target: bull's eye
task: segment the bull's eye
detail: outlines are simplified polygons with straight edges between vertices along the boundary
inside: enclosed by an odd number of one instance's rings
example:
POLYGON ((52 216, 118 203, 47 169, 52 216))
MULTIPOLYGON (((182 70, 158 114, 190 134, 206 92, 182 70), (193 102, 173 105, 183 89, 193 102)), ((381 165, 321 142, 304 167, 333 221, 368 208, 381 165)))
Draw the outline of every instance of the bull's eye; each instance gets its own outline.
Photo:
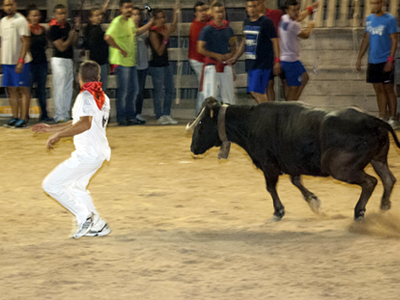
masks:
POLYGON ((203 122, 199 121, 199 125, 203 122))

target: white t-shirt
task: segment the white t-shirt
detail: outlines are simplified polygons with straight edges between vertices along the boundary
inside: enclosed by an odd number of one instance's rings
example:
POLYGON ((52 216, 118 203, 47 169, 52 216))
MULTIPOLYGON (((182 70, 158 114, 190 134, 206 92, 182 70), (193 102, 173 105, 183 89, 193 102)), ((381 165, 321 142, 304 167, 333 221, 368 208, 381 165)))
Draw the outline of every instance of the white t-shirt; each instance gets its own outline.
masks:
POLYGON ((80 119, 80 117, 88 116, 92 116, 92 121, 91 128, 80 134, 74 136, 74 143, 77 154, 88 157, 92 159, 106 160, 110 161, 111 152, 106 135, 106 126, 108 122, 110 109, 110 102, 107 95, 101 111, 98 107, 91 93, 87 91, 82 91, 77 97, 72 110, 73 120, 73 124, 77 123, 80 119))
MULTIPOLYGON (((24 16, 19 13, 17 13, 9 19, 8 16, 2 18, 0 22, 1 50, 1 63, 8 65, 16 65, 18 61, 22 45, 21 40, 21 36, 31 36, 30 31, 28 27, 28 23, 24 16)), ((32 59, 30 52, 28 51, 25 57, 25 63, 29 63, 32 59)))
POLYGON ((300 24, 296 21, 293 20, 286 14, 282 16, 279 26, 279 31, 280 53, 280 60, 287 62, 293 62, 299 60, 300 38, 297 36, 301 33, 301 28, 300 24))

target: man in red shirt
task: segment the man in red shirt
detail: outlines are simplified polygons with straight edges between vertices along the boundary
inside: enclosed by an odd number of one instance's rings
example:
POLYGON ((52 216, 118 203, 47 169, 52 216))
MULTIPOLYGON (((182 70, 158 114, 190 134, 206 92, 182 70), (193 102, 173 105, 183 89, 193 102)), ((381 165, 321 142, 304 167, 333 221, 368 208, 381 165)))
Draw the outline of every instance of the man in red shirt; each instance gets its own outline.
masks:
MULTIPOLYGON (((196 74, 199 85, 201 78, 202 70, 203 66, 204 56, 197 52, 197 45, 198 37, 202 29, 207 25, 210 20, 210 13, 206 4, 198 0, 194 6, 194 12, 195 18, 192 23, 190 28, 189 39, 189 49, 188 56, 190 65, 193 70, 196 74)), ((199 91, 198 94, 196 108, 196 115, 199 113, 203 100, 203 93, 199 91)), ((218 0, 214 0, 212 4, 217 1, 218 0)))
MULTIPOLYGON (((278 31, 279 23, 283 14, 282 9, 272 9, 266 8, 265 4, 265 0, 259 0, 259 9, 260 15, 264 15, 268 17, 274 23, 275 28, 278 35, 278 31)), ((275 101, 274 82, 274 75, 271 71, 271 76, 267 88, 267 96, 269 101, 275 101)), ((300 13, 297 21, 300 22, 308 16, 313 14, 313 10, 318 8, 318 2, 314 2, 311 6, 306 8, 307 9, 301 12, 300 13)), ((287 85, 285 76, 282 74, 280 75, 285 92, 286 91, 287 85)))

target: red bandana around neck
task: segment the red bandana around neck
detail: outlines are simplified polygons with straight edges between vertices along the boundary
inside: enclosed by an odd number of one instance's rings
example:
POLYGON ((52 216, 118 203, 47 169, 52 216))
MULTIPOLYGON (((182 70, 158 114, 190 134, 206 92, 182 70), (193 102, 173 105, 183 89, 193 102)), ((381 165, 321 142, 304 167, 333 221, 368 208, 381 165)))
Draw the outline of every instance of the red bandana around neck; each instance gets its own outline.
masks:
POLYGON ((102 89, 102 83, 100 82, 87 82, 89 83, 85 83, 81 88, 81 92, 85 91, 85 90, 89 92, 93 95, 95 101, 99 109, 100 110, 101 110, 104 104, 105 100, 105 94, 102 89))
POLYGON ((63 28, 65 27, 65 23, 63 24, 58 23, 54 17, 50 22, 49 24, 50 28, 52 26, 60 26, 58 27, 63 28))
POLYGON ((31 24, 29 24, 29 27, 32 32, 32 33, 36 34, 40 33, 39 32, 42 28, 43 27, 39 24, 35 25, 35 26, 31 24))
POLYGON ((224 29, 228 27, 229 25, 229 21, 225 20, 222 21, 223 25, 221 26, 217 26, 214 21, 213 19, 212 21, 210 21, 209 25, 210 25, 217 29, 218 30, 224 29))

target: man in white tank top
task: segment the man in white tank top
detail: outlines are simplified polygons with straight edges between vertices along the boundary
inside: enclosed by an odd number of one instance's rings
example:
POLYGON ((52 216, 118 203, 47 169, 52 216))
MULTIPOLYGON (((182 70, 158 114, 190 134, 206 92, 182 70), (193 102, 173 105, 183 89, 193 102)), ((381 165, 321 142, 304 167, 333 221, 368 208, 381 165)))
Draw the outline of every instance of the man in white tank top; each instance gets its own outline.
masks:
POLYGON ((110 109, 110 100, 101 88, 100 77, 100 67, 95 61, 86 61, 81 65, 79 73, 79 80, 81 88, 81 92, 77 97, 72 111, 73 115, 73 120, 67 123, 53 125, 37 124, 33 127, 33 131, 55 133, 47 140, 47 148, 51 150, 62 137, 73 137, 76 150, 72 153, 71 157, 54 169, 43 181, 43 189, 76 217, 78 228, 72 238, 76 239, 84 236, 103 236, 111 233, 108 225, 99 216, 94 206, 89 192, 86 188, 90 179, 101 166, 104 160, 110 160, 111 151, 106 136, 106 126, 108 122, 110 109))

